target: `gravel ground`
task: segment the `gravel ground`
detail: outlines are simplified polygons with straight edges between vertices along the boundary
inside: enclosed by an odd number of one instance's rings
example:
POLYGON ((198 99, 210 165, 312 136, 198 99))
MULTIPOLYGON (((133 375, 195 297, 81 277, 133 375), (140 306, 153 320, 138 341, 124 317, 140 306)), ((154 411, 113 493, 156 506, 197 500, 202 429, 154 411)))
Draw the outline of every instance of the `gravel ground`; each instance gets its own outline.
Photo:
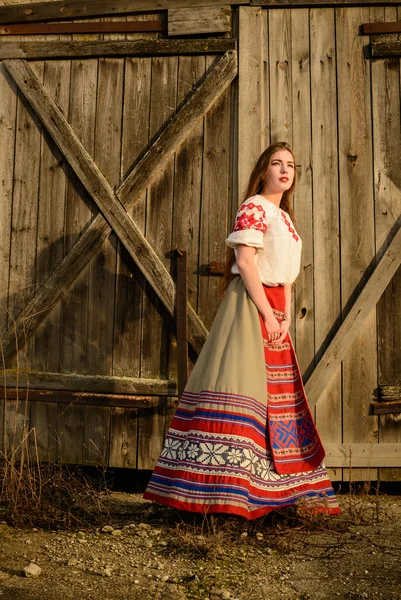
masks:
POLYGON ((0 600, 82 600, 87 599, 126 600, 221 600, 352 600, 363 599, 401 600, 401 496, 338 496, 343 510, 339 517, 295 516, 292 511, 249 523, 238 518, 219 516, 204 519, 145 502, 139 494, 113 493, 104 499, 106 526, 72 531, 49 531, 11 527, 0 522, 0 600), (30 576, 22 570, 32 563, 40 567, 40 573, 30 576))

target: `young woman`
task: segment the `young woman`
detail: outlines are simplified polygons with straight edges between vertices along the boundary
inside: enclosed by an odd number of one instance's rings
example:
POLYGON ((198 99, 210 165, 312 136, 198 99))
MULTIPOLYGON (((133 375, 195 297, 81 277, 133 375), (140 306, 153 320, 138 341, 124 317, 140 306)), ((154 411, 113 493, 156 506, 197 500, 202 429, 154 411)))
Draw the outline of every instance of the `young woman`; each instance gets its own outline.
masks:
POLYGON ((206 342, 192 372, 171 424, 160 456, 143 497, 177 508, 200 513, 231 513, 254 519, 275 509, 301 501, 310 510, 334 514, 340 511, 327 473, 322 463, 324 451, 309 410, 296 357, 288 330, 290 325, 292 285, 300 270, 301 240, 293 225, 291 202, 296 181, 295 158, 288 144, 281 142, 268 147, 260 157, 251 175, 245 198, 238 211, 233 231, 226 241, 231 250, 226 271, 227 290, 206 342))

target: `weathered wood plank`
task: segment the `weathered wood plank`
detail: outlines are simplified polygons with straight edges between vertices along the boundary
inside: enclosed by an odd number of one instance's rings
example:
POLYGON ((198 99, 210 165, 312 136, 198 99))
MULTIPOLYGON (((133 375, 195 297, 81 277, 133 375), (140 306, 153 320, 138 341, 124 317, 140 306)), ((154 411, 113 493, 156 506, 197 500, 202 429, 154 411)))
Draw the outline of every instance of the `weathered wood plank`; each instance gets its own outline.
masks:
POLYGON ((297 356, 302 374, 307 375, 308 367, 312 369, 315 351, 314 332, 313 255, 313 208, 311 154, 312 150, 311 127, 311 81, 309 15, 308 9, 293 9, 291 13, 290 25, 291 49, 291 62, 289 68, 291 72, 291 101, 293 114, 297 115, 292 124, 292 141, 297 164, 298 181, 294 201, 294 210, 296 217, 296 227, 302 239, 302 261, 300 273, 296 281, 293 297, 294 324, 292 337, 295 341, 297 356))
POLYGON ((296 7, 307 7, 311 8, 316 7, 327 7, 346 6, 348 7, 373 4, 371 5, 388 5, 389 1, 393 4, 401 4, 401 0, 256 0, 252 0, 252 4, 269 7, 282 8, 289 7, 290 5, 296 7))
POLYGON ((384 444, 370 443, 345 443, 343 444, 327 444, 325 448, 326 450, 325 465, 329 467, 349 467, 353 468, 362 467, 366 468, 385 467, 401 467, 401 443, 388 443, 384 444))
POLYGON ((270 96, 271 139, 272 143, 278 141, 285 141, 292 145, 292 83, 291 78, 292 74, 291 69, 291 10, 269 11, 269 44, 270 78, 269 84, 270 96))
POLYGON ((268 58, 264 52, 267 48, 267 42, 264 38, 266 31, 266 13, 259 8, 247 7, 240 7, 239 12, 239 63, 238 96, 238 193, 240 199, 243 199, 250 175, 258 159, 266 144, 266 130, 265 126, 266 114, 266 92, 267 82, 265 78, 264 65, 268 58))
MULTIPOLYGON (((40 177, 35 279, 37 287, 48 277, 55 266, 62 260, 64 252, 64 222, 68 167, 64 158, 46 131, 43 131, 40 153, 40 177)), ((52 309, 48 317, 37 329, 32 339, 29 360, 29 367, 36 370, 51 371, 58 371, 60 365, 61 305, 57 304, 52 309)), ((57 423, 57 404, 34 402, 30 408, 30 427, 36 431, 31 437, 31 452, 41 460, 51 461, 56 459, 56 443, 55 430, 57 423)), ((70 61, 47 61, 44 65, 43 85, 64 115, 68 115, 70 91, 70 61)))
POLYGON ((0 386, 13 387, 17 386, 22 388, 67 391, 89 392, 93 394, 114 394, 149 395, 165 395, 174 396, 177 392, 176 382, 169 380, 139 378, 124 376, 89 375, 73 373, 42 372, 30 371, 4 370, 0 375, 0 386))
MULTIPOLYGON (((384 22, 376 23, 378 22, 366 23, 362 23, 362 28, 363 34, 368 35, 376 34, 381 33, 401 33, 401 21, 395 21, 393 22, 384 22)), ((392 9, 396 12, 396 8, 392 9)))
MULTIPOLYGON (((148 187, 148 191, 146 215, 146 239, 160 258, 167 274, 171 260, 167 258, 171 248, 171 238, 173 203, 174 167, 175 156, 171 156, 164 168, 162 175, 148 187)), ((167 377, 168 347, 168 330, 172 321, 166 319, 162 298, 155 296, 147 282, 145 286, 145 293, 143 305, 142 357, 141 376, 148 377, 167 377)), ((151 139, 174 112, 177 104, 177 77, 178 57, 153 57, 152 62, 151 99, 149 132, 151 139)), ((172 278, 168 275, 171 288, 174 298, 174 305, 175 310, 175 287, 172 278)), ((139 432, 139 442, 143 441, 139 432)))
MULTIPOLYGON (((374 414, 376 415, 401 413, 401 393, 398 400, 394 400, 386 402, 374 402, 372 403, 374 414)), ((384 444, 387 442, 380 442, 384 444)))
MULTIPOLYGON (((372 77, 372 122, 374 142, 373 168, 374 172, 375 225, 376 247, 381 248, 389 234, 393 225, 401 211, 401 180, 399 166, 401 163, 400 74, 400 61, 395 57, 372 61, 371 67, 372 77)), ((381 398, 388 400, 382 392, 392 385, 401 384, 400 363, 401 333, 401 311, 399 307, 401 290, 401 268, 399 268, 389 283, 377 305, 378 357, 378 382, 381 398)), ((390 443, 401 442, 401 433, 399 421, 399 415, 381 414, 379 418, 379 443, 390 443)), ((376 23, 380 21, 395 20, 397 16, 397 8, 377 8, 370 8, 370 19, 376 23)), ((379 472, 380 481, 400 480, 401 469, 382 468, 379 472)))
POLYGON ((358 334, 368 314, 372 311, 401 262, 401 228, 399 228, 391 243, 351 308, 306 385, 306 390, 309 402, 313 406, 317 402, 323 390, 358 334))
MULTIPOLYGON (((40 286, 42 282, 62 260, 64 252, 64 222, 67 181, 67 163, 48 133, 44 130, 40 151, 40 162, 39 166, 40 174, 39 201, 35 277, 36 285, 40 286)), ((58 305, 52 308, 51 315, 44 327, 39 327, 32 339, 32 350, 29 367, 35 370, 44 371, 59 371, 61 312, 61 307, 58 305)), ((44 65, 44 78, 43 85, 64 116, 68 115, 70 92, 70 61, 47 61, 44 65)))
POLYGON ((154 468, 163 446, 165 431, 165 419, 167 404, 167 398, 160 398, 159 404, 151 408, 143 409, 138 409, 138 421, 139 425, 138 438, 138 445, 137 468, 151 470, 154 468))
POLYGON ((206 7, 199 7, 196 11, 192 7, 186 8, 168 8, 168 35, 187 35, 211 33, 226 32, 231 30, 231 6, 229 5, 206 7))
POLYGON ((145 21, 143 20, 139 21, 121 21, 117 22, 111 21, 102 22, 98 21, 93 22, 73 23, 28 24, 15 25, 11 25, 0 27, 0 36, 10 35, 55 34, 103 33, 159 31, 163 30, 162 24, 160 20, 151 20, 145 21))
MULTIPOLYGON (((364 59, 363 50, 365 43, 363 36, 356 36, 360 23, 369 19, 369 8, 337 8, 336 15, 338 93, 338 123, 350 122, 350 127, 339 127, 339 139, 340 225, 341 285, 342 307, 346 307, 369 276, 375 254, 374 209, 372 182, 372 143, 370 62, 364 59)), ((342 363, 343 419, 343 443, 365 443, 377 441, 377 418, 369 412, 373 393, 377 386, 377 362, 376 317, 375 310, 371 310, 365 318, 342 363)), ((365 480, 368 476, 376 480, 377 472, 353 471, 353 478, 365 480)))
POLYGON ((401 41, 398 34, 387 34, 385 35, 377 35, 371 37, 371 53, 373 58, 394 57, 401 57, 401 41))
MULTIPOLYGON (((104 15, 145 12, 184 7, 188 7, 186 0, 135 0, 134 5, 132 0, 104 0, 100 3, 96 0, 66 0, 57 0, 53 2, 38 2, 6 6, 0 6, 0 24, 31 21, 41 21, 80 18, 92 16, 96 17, 104 15)), ((191 7, 227 5, 227 0, 191 0, 191 7)), ((236 5, 250 3, 243 0, 230 0, 229 5, 236 5)))
POLYGON ((137 468, 138 413, 137 409, 129 409, 116 407, 111 409, 110 445, 109 466, 123 468, 137 468))
MULTIPOLYGON (((237 71, 236 54, 228 53, 217 64, 203 83, 193 93, 182 108, 169 123, 143 158, 127 177, 126 185, 122 184, 117 192, 127 208, 133 203, 151 181, 159 175, 159 168, 163 168, 170 155, 185 138, 203 115, 231 82, 237 71)), ((110 233, 110 228, 102 217, 98 216, 79 239, 73 248, 44 284, 32 301, 23 311, 12 329, 8 331, 4 339, 4 354, 6 362, 13 356, 15 349, 13 341, 16 335, 20 343, 24 343, 25 323, 29 318, 32 332, 34 324, 38 323, 89 261, 96 253, 110 233)), ((195 342, 194 323, 194 316, 190 309, 190 329, 193 346, 199 349, 203 344, 206 334, 201 331, 198 335, 198 342, 195 342)))
POLYGON ((15 84, 3 65, 0 65, 0 121, 3 125, 0 129, 0 147, 8 150, 0 153, 0 175, 2 199, 0 213, 0 326, 0 335, 7 330, 7 312, 10 262, 10 247, 12 220, 12 209, 14 166, 15 138, 17 103, 18 90, 15 84))
POLYGON ((69 464, 84 464, 84 435, 85 413, 85 405, 76 403, 73 398, 68 404, 64 403, 57 403, 58 412, 57 421, 58 436, 56 457, 57 461, 69 464))
MULTIPOLYGON (((168 356, 170 320, 166 320, 162 304, 146 284, 143 302, 143 325, 141 347, 141 377, 168 377, 168 356)), ((171 240, 173 201, 174 171, 175 156, 172 156, 164 169, 162 176, 148 188, 146 219, 146 236, 158 255, 162 257, 165 268, 169 268, 168 254, 171 250, 171 240)), ((151 99, 149 129, 149 134, 152 138, 175 110, 177 103, 177 91, 178 57, 153 57, 152 64, 151 99)), ((154 457, 160 452, 165 425, 166 407, 165 403, 151 411, 139 411, 138 436, 138 469, 152 469, 154 465, 154 457), (155 432, 154 436, 151 435, 151 430, 155 432)))
MULTIPOLYGON (((116 274, 116 303, 113 354, 113 375, 140 376, 142 314, 142 299, 143 277, 140 271, 123 245, 119 242, 118 247, 116 274)), ((151 63, 151 58, 126 58, 123 109, 122 139, 121 162, 121 174, 122 178, 137 158, 147 147, 149 140, 149 130, 151 63)), ((145 189, 130 210, 129 214, 137 224, 143 235, 145 232, 146 198, 147 194, 145 189)), ((120 419, 120 415, 116 412, 116 419, 120 419)))
POLYGON ((186 40, 182 39, 172 40, 164 40, 112 41, 104 41, 82 42, 74 41, 64 42, 2 42, 0 46, 0 59, 24 59, 31 60, 63 58, 73 58, 143 56, 195 54, 216 54, 235 50, 236 41, 228 38, 216 39, 208 38, 204 40, 186 40))
MULTIPOLYGON (((200 120, 195 128, 176 152, 175 159, 173 219, 172 228, 172 248, 179 248, 187 252, 188 277, 188 300, 192 307, 196 310, 199 273, 199 241, 202 176, 203 142, 203 120, 200 120)), ((188 57, 180 57, 179 58, 178 74, 177 103, 183 101, 189 91, 204 74, 206 69, 205 57, 198 56, 188 57)), ((178 375, 177 366, 177 342, 172 333, 169 351, 169 358, 168 375, 169 379, 177 380, 178 375)), ((167 427, 172 417, 172 412, 166 416, 166 425, 167 427)))
MULTIPOLYGON (((202 184, 201 222, 200 235, 199 270, 198 313, 207 328, 211 326, 221 301, 220 288, 220 277, 211 277, 206 267, 211 261, 223 261, 226 252, 225 239, 225 232, 229 229, 228 218, 229 197, 230 133, 230 92, 226 90, 205 117, 202 184)), ((206 66, 212 59, 208 57, 206 61, 206 66)))
MULTIPOLYGON (((379 390, 380 398, 383 400, 399 399, 401 396, 401 382, 397 385, 380 385, 379 390)), ((398 379, 400 382, 399 378, 398 379)))
MULTIPOLYGON (((4 396, 6 404, 11 404, 17 399, 23 396, 31 405, 38 403, 43 406, 66 404, 68 405, 68 411, 75 411, 75 406, 78 406, 77 410, 81 410, 82 405, 91 407, 87 416, 89 420, 95 415, 101 423, 105 413, 95 411, 100 408, 104 409, 112 407, 133 408, 151 408, 158 407, 162 401, 165 406, 165 400, 161 400, 159 396, 120 394, 113 393, 109 394, 101 392, 97 393, 93 393, 85 391, 77 391, 34 389, 9 388, 5 389, 0 387, 1 392, 4 396)), ((109 424, 107 422, 99 429, 99 433, 107 432, 107 440, 108 436, 109 424)), ((167 400, 167 406, 173 406, 177 401, 169 397, 167 400)), ((53 425, 56 423, 48 420, 47 424, 53 425)))
MULTIPOLYGON (((328 336, 341 311, 339 281, 340 273, 339 240, 338 189, 337 120, 335 31, 334 10, 315 9, 310 11, 311 92, 312 174, 313 214, 313 258, 315 359, 317 362, 330 340, 328 336), (322 99, 322 90, 324 90, 324 103, 322 99)), ((324 444, 342 442, 341 391, 341 376, 339 372, 318 389, 318 393, 321 398, 316 410, 316 423, 324 444)), ((307 387, 308 398, 311 405, 316 404, 307 387)), ((309 373, 316 364, 312 363, 308 369, 309 373)))
MULTIPOLYGON (((14 170, 15 140, 16 120, 18 89, 2 64, 0 66, 0 121, 2 125, 0 129, 0 147, 8 150, 0 153, 0 177, 2 193, 0 228, 0 336, 2 337, 7 328, 8 317, 7 312, 10 262, 10 248, 12 217, 12 205, 14 170)), ((0 402, 0 452, 5 453, 6 437, 5 422, 6 418, 4 401, 2 396, 0 402)), ((4 367, 2 356, 0 364, 4 367)))

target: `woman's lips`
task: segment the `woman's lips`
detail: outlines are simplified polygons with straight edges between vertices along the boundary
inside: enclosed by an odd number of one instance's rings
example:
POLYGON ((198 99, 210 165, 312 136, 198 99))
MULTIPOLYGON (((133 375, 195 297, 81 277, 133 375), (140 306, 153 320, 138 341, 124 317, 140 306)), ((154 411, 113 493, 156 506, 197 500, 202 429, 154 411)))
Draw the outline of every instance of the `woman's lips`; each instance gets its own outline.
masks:
POLYGON ((279 181, 287 182, 288 180, 288 178, 287 177, 283 177, 279 179, 281 180, 279 181))

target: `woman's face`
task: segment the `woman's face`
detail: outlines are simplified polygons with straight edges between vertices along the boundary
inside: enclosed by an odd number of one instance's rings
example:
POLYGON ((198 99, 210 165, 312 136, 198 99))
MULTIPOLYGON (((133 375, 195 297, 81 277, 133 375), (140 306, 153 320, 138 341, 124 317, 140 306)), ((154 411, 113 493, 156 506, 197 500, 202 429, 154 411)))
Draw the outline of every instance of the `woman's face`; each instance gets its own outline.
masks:
POLYGON ((293 182, 295 173, 295 166, 293 156, 288 150, 283 149, 274 153, 271 158, 267 171, 267 176, 265 180, 265 189, 270 193, 282 193, 290 188, 293 182))

